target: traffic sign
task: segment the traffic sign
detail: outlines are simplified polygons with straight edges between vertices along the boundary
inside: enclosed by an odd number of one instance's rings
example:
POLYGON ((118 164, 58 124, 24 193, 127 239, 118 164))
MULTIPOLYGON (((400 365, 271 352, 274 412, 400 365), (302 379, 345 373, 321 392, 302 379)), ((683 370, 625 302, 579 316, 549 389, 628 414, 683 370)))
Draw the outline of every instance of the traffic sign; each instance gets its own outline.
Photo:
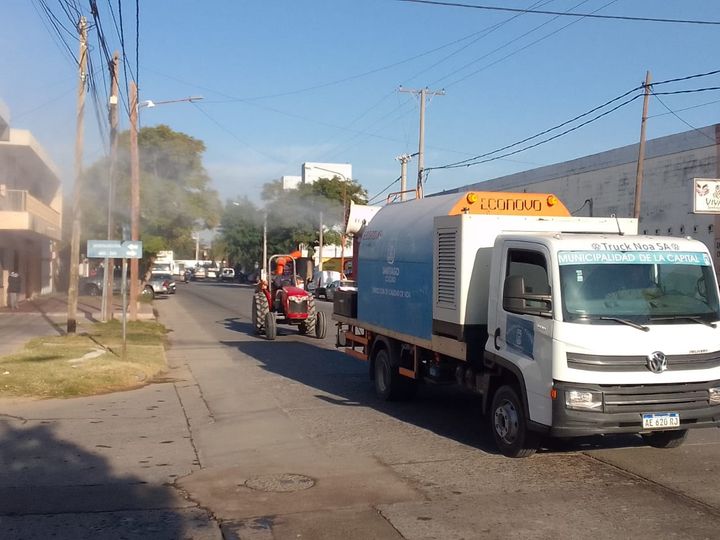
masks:
POLYGON ((138 259, 142 258, 142 241, 123 241, 125 242, 110 240, 88 240, 87 245, 87 258, 123 258, 138 259))

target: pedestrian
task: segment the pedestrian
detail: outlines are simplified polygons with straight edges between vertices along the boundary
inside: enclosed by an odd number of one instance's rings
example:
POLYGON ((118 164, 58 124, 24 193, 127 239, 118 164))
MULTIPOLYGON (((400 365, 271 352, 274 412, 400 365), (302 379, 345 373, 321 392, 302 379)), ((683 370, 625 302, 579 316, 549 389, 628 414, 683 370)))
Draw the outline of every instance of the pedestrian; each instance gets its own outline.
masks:
POLYGON ((21 291, 21 278, 18 272, 13 271, 9 274, 8 283, 8 299, 9 307, 13 310, 18 310, 18 296, 21 291))

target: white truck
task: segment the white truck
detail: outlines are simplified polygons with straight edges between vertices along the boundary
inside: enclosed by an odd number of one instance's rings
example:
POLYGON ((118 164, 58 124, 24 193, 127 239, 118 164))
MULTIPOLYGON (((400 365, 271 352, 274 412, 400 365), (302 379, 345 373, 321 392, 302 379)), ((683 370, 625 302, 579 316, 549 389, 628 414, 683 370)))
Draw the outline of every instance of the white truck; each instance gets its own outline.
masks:
POLYGON ((543 436, 572 437, 596 434, 637 433, 653 446, 666 448, 681 445, 689 429, 720 426, 720 309, 718 287, 710 253, 703 243, 689 238, 638 236, 635 219, 572 217, 555 195, 469 192, 385 205, 355 238, 357 292, 339 292, 334 304, 338 346, 353 356, 366 360, 378 395, 389 400, 412 396, 419 382, 456 383, 480 393, 498 449, 508 457, 531 456, 543 436))

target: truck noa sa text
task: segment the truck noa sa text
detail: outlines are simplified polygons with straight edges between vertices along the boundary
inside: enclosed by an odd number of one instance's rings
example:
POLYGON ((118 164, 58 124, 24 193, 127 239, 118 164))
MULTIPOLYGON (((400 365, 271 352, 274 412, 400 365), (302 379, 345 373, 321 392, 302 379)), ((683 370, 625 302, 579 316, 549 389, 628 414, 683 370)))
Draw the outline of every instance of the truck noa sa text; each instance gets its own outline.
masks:
POLYGON ((350 354, 367 361, 378 395, 387 400, 410 397, 420 382, 457 383, 481 394, 484 409, 500 452, 511 457, 531 456, 543 436, 572 437, 596 434, 638 433, 651 445, 666 448, 681 445, 690 429, 720 425, 720 310, 718 287, 710 253, 703 243, 688 238, 637 236, 637 219, 573 217, 553 194, 471 192, 436 196, 388 205, 379 210, 356 236, 354 251, 357 291, 343 291, 336 297, 333 317, 338 324, 337 344, 350 354))

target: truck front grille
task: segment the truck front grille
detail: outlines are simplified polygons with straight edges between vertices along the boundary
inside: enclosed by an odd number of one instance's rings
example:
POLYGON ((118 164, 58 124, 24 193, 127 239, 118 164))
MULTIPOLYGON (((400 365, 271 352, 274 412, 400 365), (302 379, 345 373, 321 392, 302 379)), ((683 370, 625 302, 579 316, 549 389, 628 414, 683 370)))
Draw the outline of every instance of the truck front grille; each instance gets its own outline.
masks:
MULTIPOLYGON (((593 355, 574 353, 567 353, 567 363, 569 368, 590 371, 619 372, 642 372, 648 370, 647 364, 648 360, 646 356, 615 356, 593 355)), ((720 350, 708 353, 680 355, 667 355, 667 370, 672 371, 705 369, 720 367, 720 350)))
POLYGON ((601 386, 604 397, 604 413, 642 412, 679 411, 709 407, 709 388, 717 383, 687 383, 685 384, 653 385, 625 385, 620 387, 608 386, 601 386))

